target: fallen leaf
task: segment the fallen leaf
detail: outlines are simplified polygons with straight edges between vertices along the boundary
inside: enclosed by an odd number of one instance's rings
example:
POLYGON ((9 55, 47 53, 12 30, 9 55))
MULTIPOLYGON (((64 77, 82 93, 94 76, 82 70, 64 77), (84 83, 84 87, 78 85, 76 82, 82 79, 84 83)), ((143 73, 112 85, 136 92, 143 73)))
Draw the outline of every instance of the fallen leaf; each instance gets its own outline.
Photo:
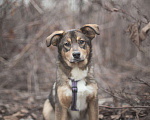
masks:
POLYGON ((15 37, 15 33, 13 29, 10 29, 8 32, 7 36, 9 40, 14 40, 16 36, 15 37))
POLYGON ((13 116, 18 117, 22 117, 26 114, 24 114, 19 111, 20 112, 18 112, 14 114, 13 115, 13 116))
POLYGON ((24 113, 28 113, 29 111, 28 110, 24 108, 25 109, 21 109, 21 112, 24 113))
POLYGON ((115 120, 120 118, 120 115, 111 115, 111 119, 114 119, 115 120))
POLYGON ((13 8, 11 12, 11 16, 15 16, 14 15, 16 12, 16 8, 13 8))
POLYGON ((35 102, 33 101, 35 101, 33 97, 29 97, 28 100, 28 104, 31 104, 35 102))
POLYGON ((105 117, 101 114, 99 114, 99 119, 103 119, 105 117))
POLYGON ((129 119, 133 118, 133 115, 126 115, 125 118, 129 119))
POLYGON ((31 114, 33 118, 37 119, 37 115, 33 113, 31 114))
POLYGON ((140 44, 139 39, 138 27, 136 23, 135 23, 131 25, 130 25, 128 29, 128 30, 130 33, 130 38, 139 49, 140 44))
POLYGON ((4 120, 19 120, 17 117, 13 116, 4 116, 4 120))
POLYGON ((113 8, 112 11, 117 12, 120 10, 116 8, 113 8))

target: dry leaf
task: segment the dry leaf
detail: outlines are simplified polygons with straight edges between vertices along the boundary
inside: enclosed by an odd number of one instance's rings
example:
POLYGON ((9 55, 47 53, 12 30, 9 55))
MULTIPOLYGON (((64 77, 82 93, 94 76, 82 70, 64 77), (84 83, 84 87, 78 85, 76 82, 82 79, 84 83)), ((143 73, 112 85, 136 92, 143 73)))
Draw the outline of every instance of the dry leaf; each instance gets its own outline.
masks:
POLYGON ((128 119, 133 118, 133 115, 127 115, 124 117, 128 119))
POLYGON ((23 113, 26 113, 26 115, 29 111, 28 110, 24 108, 25 109, 21 109, 22 114, 23 113))
POLYGON ((146 34, 147 32, 150 28, 150 22, 144 27, 143 27, 140 33, 140 39, 144 41, 146 38, 146 34))
POLYGON ((33 117, 33 118, 37 119, 37 115, 33 113, 31 114, 33 117))
POLYGON ((130 38, 139 49, 140 44, 139 39, 138 27, 136 23, 135 23, 131 25, 130 25, 128 29, 128 30, 130 33, 130 38))
POLYGON ((18 113, 13 114, 13 116, 18 117, 23 117, 24 115, 24 114, 20 112, 16 112, 18 113))
POLYGON ((13 116, 4 116, 4 120, 19 120, 17 117, 13 116))
POLYGON ((7 36, 9 40, 14 40, 15 38, 15 33, 13 29, 11 29, 8 31, 8 35, 7 36))
POLYGON ((113 8, 112 11, 117 12, 120 10, 116 8, 113 8))
POLYGON ((99 119, 103 119, 105 117, 101 114, 99 114, 99 119))
POLYGON ((111 119, 114 119, 115 120, 120 118, 120 115, 111 115, 111 119))
POLYGON ((11 16, 15 16, 14 15, 16 12, 16 8, 13 8, 11 12, 11 16))

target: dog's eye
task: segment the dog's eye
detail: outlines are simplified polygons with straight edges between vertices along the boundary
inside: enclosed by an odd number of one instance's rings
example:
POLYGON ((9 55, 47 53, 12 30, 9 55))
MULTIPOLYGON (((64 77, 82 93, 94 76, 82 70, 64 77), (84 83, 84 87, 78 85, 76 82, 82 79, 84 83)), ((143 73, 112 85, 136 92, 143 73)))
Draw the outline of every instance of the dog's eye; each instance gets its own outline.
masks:
POLYGON ((70 43, 68 42, 63 45, 69 47, 70 45, 70 43))
POLYGON ((84 44, 86 42, 82 40, 81 41, 80 39, 79 44, 84 44))

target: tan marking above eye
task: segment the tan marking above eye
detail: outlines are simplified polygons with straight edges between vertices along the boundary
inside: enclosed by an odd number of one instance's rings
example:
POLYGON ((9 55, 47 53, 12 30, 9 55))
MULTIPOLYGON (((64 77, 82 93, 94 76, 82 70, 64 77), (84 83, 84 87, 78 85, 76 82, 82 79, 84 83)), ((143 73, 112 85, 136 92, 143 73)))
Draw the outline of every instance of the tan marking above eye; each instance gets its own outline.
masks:
POLYGON ((66 39, 69 40, 67 41, 71 43, 71 38, 66 39))
POLYGON ((78 41, 82 38, 79 37, 77 37, 77 41, 78 41))

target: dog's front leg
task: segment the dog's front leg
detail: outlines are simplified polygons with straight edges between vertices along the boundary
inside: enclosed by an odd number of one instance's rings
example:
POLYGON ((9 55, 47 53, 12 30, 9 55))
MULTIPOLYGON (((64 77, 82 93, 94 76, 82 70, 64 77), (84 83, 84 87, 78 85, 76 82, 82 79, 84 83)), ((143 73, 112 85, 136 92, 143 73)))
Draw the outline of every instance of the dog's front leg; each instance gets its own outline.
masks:
POLYGON ((56 107, 55 113, 55 117, 56 119, 54 120, 68 120, 67 113, 67 109, 63 108, 59 106, 60 107, 56 107))
POLYGON ((62 113, 61 120, 68 120, 67 109, 66 108, 62 108, 62 113))
POLYGON ((61 115, 59 120, 69 120, 67 111, 68 111, 69 108, 71 104, 72 100, 72 93, 71 89, 67 86, 59 86, 57 90, 58 97, 59 101, 60 107, 58 111, 60 111, 59 115, 60 113, 61 115))
POLYGON ((98 102, 97 91, 98 89, 97 84, 93 84, 89 85, 93 88, 93 90, 92 94, 88 97, 89 103, 88 102, 89 106, 88 112, 89 116, 89 120, 98 120, 98 102))
POLYGON ((98 120, 98 105, 97 101, 98 103, 97 99, 94 99, 90 101, 89 104, 89 111, 88 112, 89 116, 89 120, 98 120))
POLYGON ((69 120, 67 114, 67 109, 62 107, 62 106, 58 104, 56 105, 55 106, 55 120, 69 120))

